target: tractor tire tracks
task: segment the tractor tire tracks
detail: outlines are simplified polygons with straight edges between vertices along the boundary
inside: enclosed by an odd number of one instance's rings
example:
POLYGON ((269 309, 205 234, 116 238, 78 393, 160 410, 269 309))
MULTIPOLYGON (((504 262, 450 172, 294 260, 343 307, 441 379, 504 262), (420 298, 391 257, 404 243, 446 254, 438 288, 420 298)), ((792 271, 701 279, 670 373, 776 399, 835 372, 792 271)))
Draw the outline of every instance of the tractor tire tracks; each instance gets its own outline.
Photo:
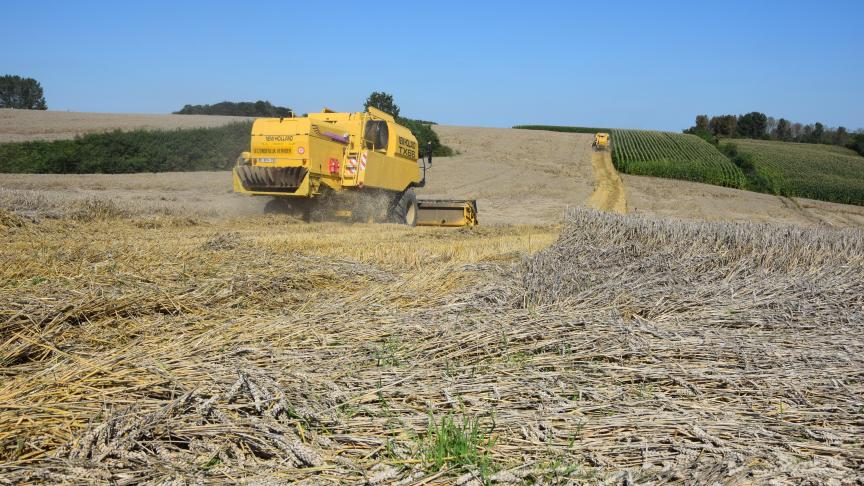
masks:
POLYGON ((595 181, 595 189, 588 199, 588 205, 600 210, 621 213, 627 213, 625 189, 622 181, 612 162, 610 152, 604 151, 596 151, 592 153, 592 164, 595 181))

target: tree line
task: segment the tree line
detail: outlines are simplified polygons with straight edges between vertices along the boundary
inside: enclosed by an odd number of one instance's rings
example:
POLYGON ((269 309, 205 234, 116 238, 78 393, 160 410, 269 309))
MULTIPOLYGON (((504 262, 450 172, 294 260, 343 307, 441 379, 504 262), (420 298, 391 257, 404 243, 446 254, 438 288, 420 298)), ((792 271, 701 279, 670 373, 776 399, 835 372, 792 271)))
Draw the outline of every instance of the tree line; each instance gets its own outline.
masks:
POLYGON ((751 112, 743 115, 721 115, 717 116, 697 115, 695 119, 695 125, 683 131, 686 133, 693 134, 715 143, 718 138, 743 138, 773 140, 788 142, 826 144, 844 146, 851 148, 864 155, 864 130, 859 129, 851 133, 846 127, 840 126, 835 128, 827 127, 819 122, 812 124, 804 124, 781 118, 777 119, 760 112, 751 112))
POLYGON ((293 117, 293 111, 288 107, 276 106, 268 101, 259 100, 255 102, 233 102, 225 101, 214 104, 193 105, 187 104, 181 110, 173 112, 173 114, 192 115, 211 115, 234 116, 263 117, 293 117))

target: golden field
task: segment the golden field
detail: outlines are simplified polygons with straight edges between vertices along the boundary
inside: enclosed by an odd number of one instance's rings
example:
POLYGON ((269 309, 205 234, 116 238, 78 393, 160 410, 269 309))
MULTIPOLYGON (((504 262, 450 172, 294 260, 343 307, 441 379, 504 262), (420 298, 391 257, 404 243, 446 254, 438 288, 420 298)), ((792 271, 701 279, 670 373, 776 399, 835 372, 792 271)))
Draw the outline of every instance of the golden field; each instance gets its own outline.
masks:
POLYGON ((306 224, 285 216, 205 217, 160 211, 141 214, 108 201, 91 200, 34 220, 3 212, 0 282, 3 381, 0 390, 0 467, 4 481, 93 483, 278 481, 396 483, 651 482, 854 481, 862 463, 862 305, 864 265, 861 230, 814 230, 722 223, 682 223, 577 210, 568 215, 565 226, 541 225, 484 227, 468 230, 337 223, 306 224))
POLYGON ((590 138, 519 130, 435 127, 459 155, 435 160, 424 196, 477 197, 481 226, 471 229, 420 228, 335 222, 305 223, 286 215, 263 215, 264 200, 231 194, 229 172, 104 175, 0 175, 0 483, 186 483, 545 484, 859 484, 864 463, 864 238, 861 208, 770 196, 698 184, 623 175, 611 192, 630 214, 607 214, 584 208, 594 189, 590 138))

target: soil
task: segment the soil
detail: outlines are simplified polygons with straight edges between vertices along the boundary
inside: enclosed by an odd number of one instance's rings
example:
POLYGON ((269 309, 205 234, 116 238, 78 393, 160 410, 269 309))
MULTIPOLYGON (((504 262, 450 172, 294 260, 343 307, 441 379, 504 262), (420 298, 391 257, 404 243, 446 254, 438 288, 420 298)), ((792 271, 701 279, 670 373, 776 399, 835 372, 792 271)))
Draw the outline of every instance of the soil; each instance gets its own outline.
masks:
POLYGON ((427 187, 417 191, 420 198, 440 198, 477 199, 481 224, 499 224, 553 222, 560 221, 566 207, 583 205, 594 189, 594 178, 591 163, 591 135, 570 134, 540 131, 469 127, 434 126, 442 142, 459 152, 457 156, 435 159, 427 174, 427 187))
POLYGON ((634 212, 692 220, 710 220, 743 221, 809 226, 818 225, 839 226, 864 226, 864 207, 840 204, 801 198, 788 198, 698 183, 641 176, 621 175, 626 188, 628 209, 634 212))
POLYGON ((600 152, 594 152, 592 155, 592 166, 594 170, 594 174, 596 186, 588 201, 588 205, 596 209, 615 212, 623 214, 627 212, 626 200, 624 187, 620 177, 613 165, 610 152, 605 151, 600 152))

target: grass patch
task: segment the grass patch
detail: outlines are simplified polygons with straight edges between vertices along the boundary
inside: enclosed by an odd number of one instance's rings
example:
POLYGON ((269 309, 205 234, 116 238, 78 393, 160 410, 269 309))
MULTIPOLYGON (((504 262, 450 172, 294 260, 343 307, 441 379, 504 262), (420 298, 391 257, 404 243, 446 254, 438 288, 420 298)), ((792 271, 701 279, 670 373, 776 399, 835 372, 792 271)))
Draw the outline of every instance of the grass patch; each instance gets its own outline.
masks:
POLYGON ((475 468, 480 477, 487 480, 491 473, 491 461, 487 450, 494 445, 494 439, 483 431, 477 418, 471 419, 464 417, 461 422, 456 419, 450 414, 444 415, 438 422, 430 413, 426 442, 422 446, 422 455, 432 471, 438 471, 446 467, 464 468, 469 467, 475 468))

